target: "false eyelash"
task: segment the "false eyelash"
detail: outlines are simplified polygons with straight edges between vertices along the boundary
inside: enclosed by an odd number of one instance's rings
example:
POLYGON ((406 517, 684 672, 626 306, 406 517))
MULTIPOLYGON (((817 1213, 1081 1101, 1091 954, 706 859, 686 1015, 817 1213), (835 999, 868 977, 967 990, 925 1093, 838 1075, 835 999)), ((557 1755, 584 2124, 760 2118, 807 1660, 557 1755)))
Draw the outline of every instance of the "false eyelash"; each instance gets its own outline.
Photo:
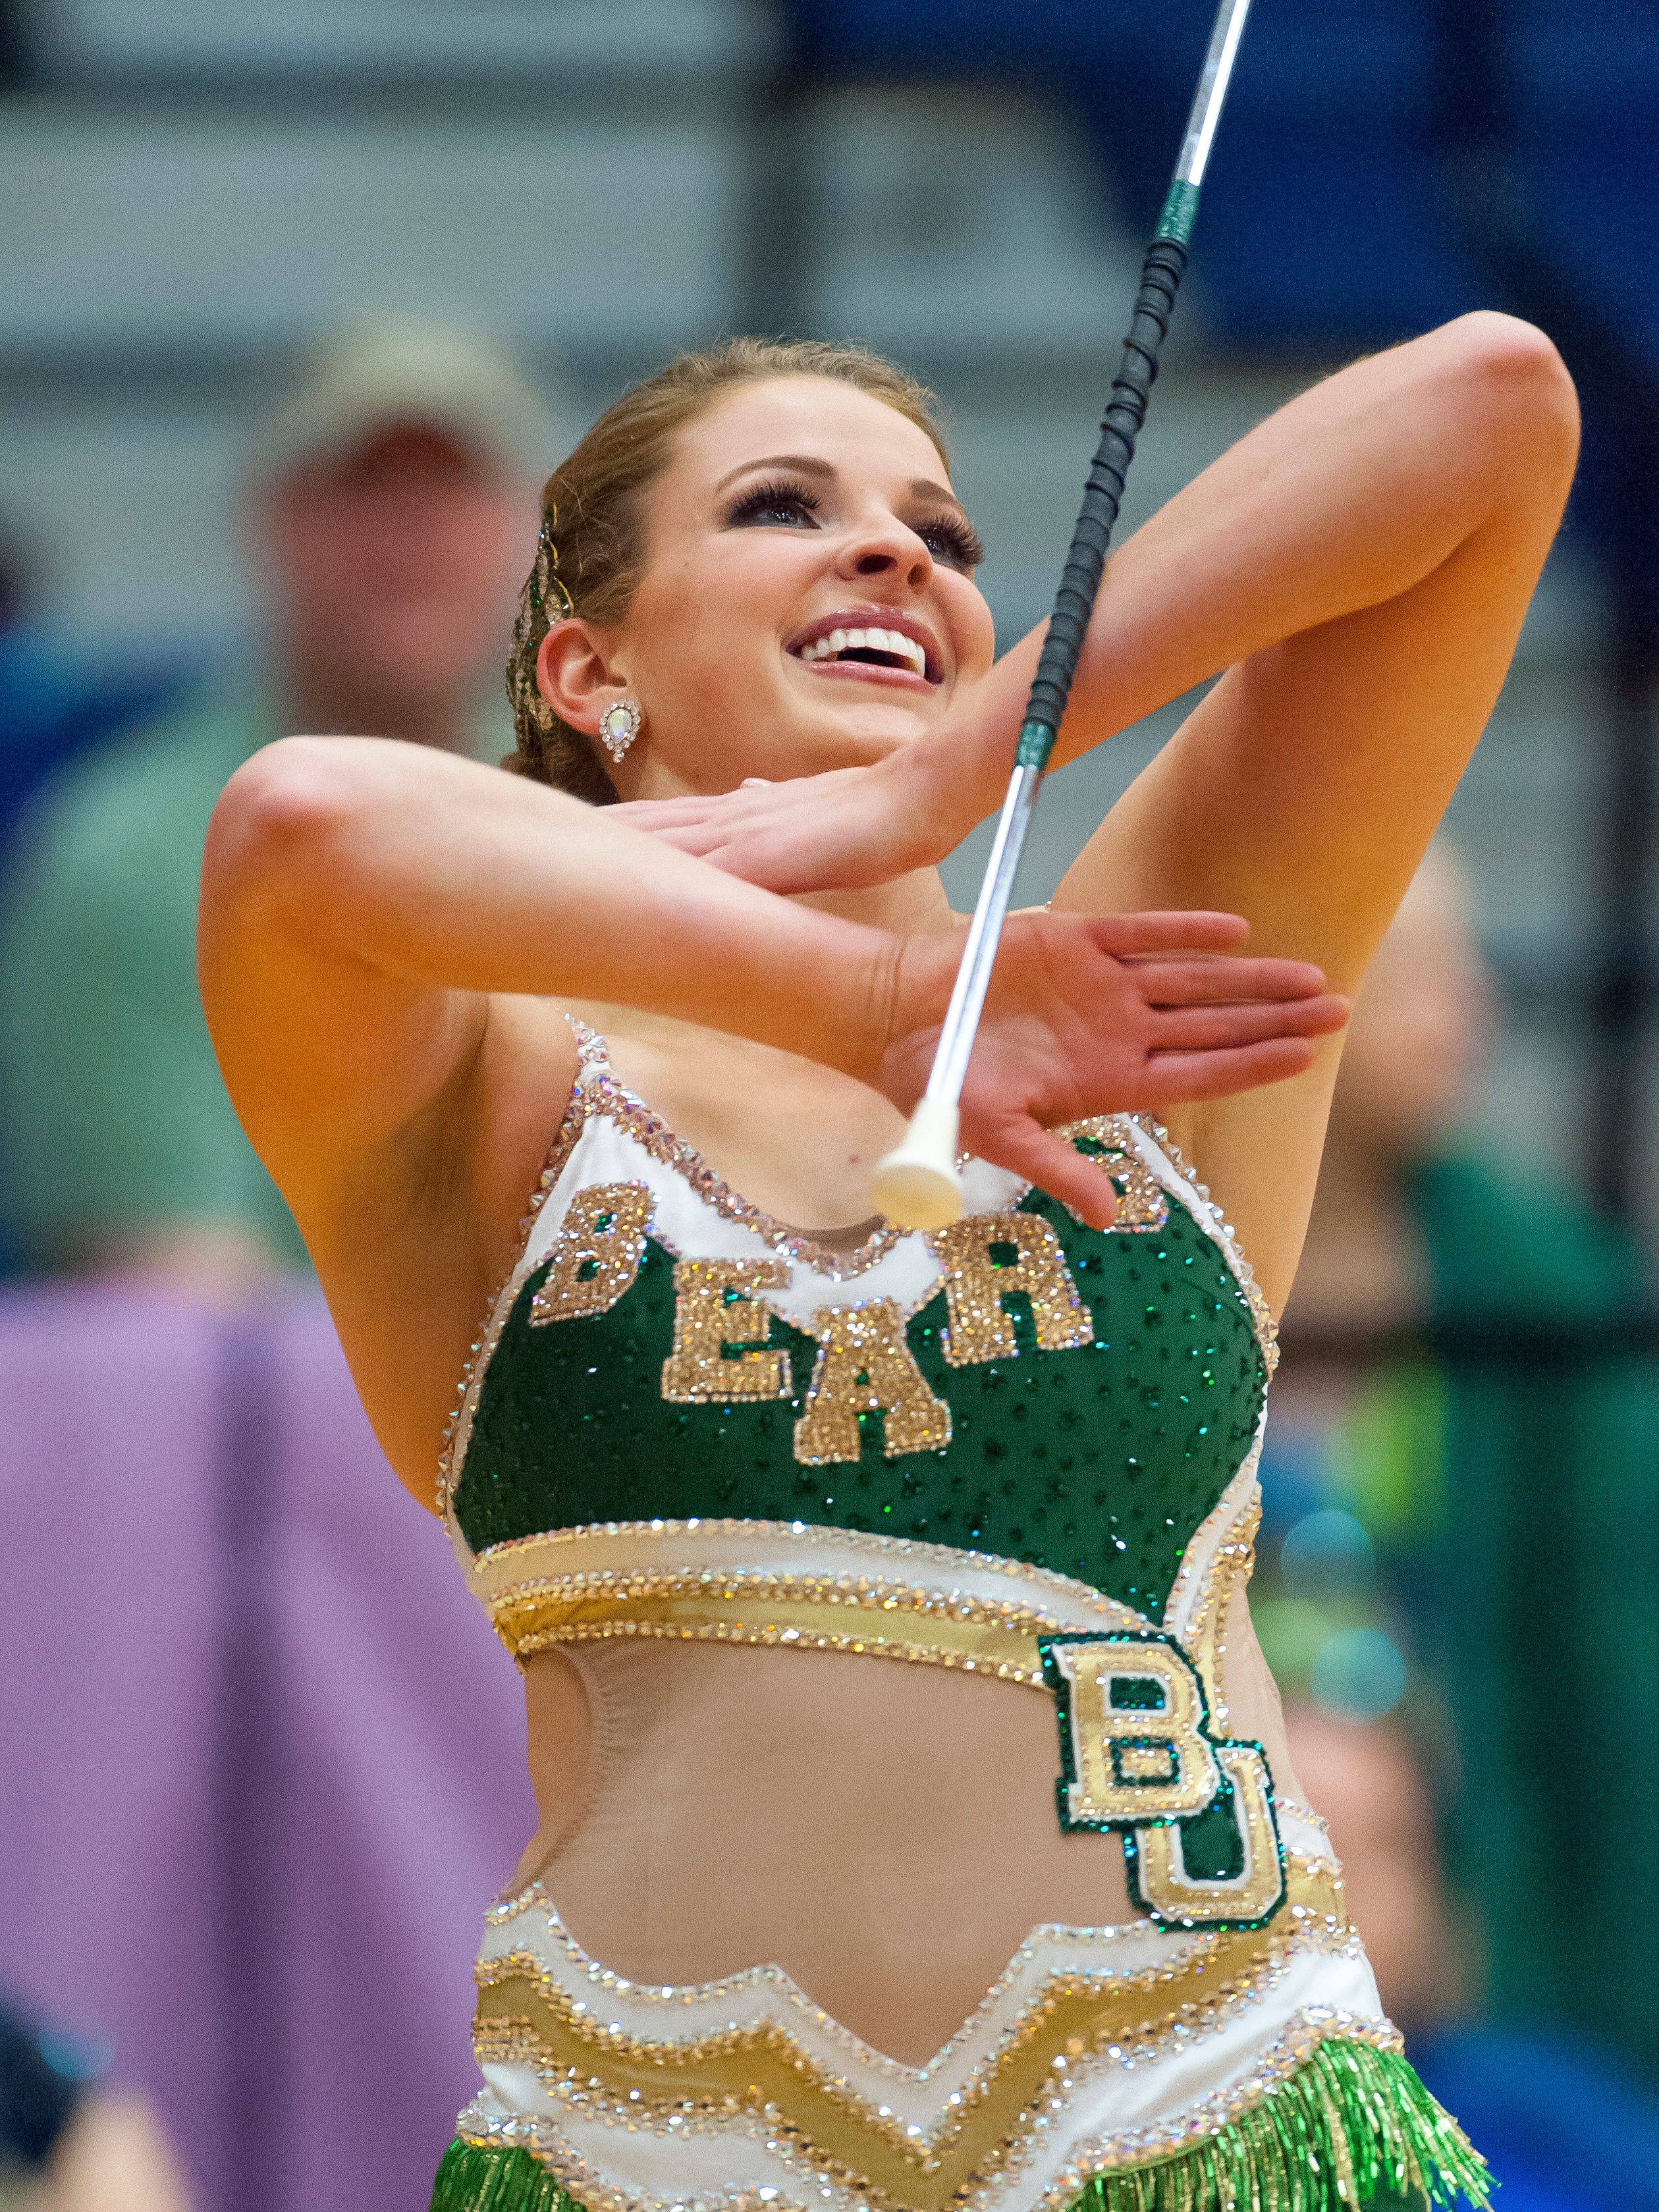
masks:
POLYGON ((946 540, 951 548, 953 564, 969 573, 983 563, 986 556, 985 546, 978 532, 969 522, 952 517, 941 517, 915 526, 919 534, 932 533, 946 540))
MULTIPOLYGON (((742 493, 727 512, 726 526, 738 526, 769 508, 793 505, 814 515, 821 511, 822 501, 808 486, 796 479, 779 478, 764 482, 742 493)), ((984 562, 985 547, 978 532, 966 520, 946 515, 914 525, 919 534, 931 534, 944 540, 950 549, 947 557, 951 564, 969 574, 984 562)))
POLYGON ((727 526, 736 526, 769 507, 798 506, 816 515, 823 503, 810 489, 799 482, 787 479, 773 479, 755 486, 740 495, 726 514, 727 526))

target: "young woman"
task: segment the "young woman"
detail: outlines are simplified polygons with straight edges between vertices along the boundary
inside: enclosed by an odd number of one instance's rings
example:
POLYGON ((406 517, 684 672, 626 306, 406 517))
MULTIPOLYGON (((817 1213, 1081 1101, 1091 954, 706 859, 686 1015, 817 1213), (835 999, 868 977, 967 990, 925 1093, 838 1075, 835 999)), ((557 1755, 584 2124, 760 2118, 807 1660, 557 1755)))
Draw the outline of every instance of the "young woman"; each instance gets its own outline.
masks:
POLYGON ((1297 1791, 1245 1604, 1262 1401, 1318 1164, 1342 1004, 1365 967, 1492 707, 1566 492, 1576 441, 1572 392, 1548 343, 1514 321, 1478 316, 1330 378, 1251 434, 1122 548, 1100 599, 1058 755, 1068 759, 1223 669, 1223 678, 1096 833, 1046 913, 1011 923, 964 1104, 967 1218, 928 1237, 869 1218, 868 1176, 920 1088, 961 942, 933 866, 1000 799, 1037 641, 1000 660, 927 394, 867 355, 745 343, 677 363, 618 402, 555 476, 510 665, 518 779, 391 743, 290 739, 239 773, 216 816, 204 872, 201 975, 221 1060, 243 1118, 304 1229, 371 1419, 403 1480, 446 1513, 467 1573, 525 1672, 541 1826, 485 1932, 476 2038, 486 2079, 439 2177, 444 2212, 585 2207, 1199 2208, 1480 2196, 1480 2162, 1416 2083, 1381 2012, 1323 1833, 1297 1791))

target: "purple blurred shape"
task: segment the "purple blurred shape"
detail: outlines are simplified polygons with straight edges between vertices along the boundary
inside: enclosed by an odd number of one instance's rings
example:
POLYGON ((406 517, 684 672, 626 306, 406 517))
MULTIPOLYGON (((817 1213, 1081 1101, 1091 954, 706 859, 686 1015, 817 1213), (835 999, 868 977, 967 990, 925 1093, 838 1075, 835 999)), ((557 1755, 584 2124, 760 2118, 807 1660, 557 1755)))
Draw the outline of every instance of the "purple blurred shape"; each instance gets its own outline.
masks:
POLYGON ((0 1392, 11 1412, 0 1465, 0 1984, 60 2027, 114 2046, 116 2073, 153 2095, 184 2156, 203 2212, 420 2211, 456 2109, 476 2081, 466 2030, 479 1915, 533 1826, 518 1678, 461 1581, 441 1529, 400 1488, 372 1438, 321 1302, 307 1297, 234 1321, 157 1295, 99 1286, 19 1290, 0 1297, 0 1392))

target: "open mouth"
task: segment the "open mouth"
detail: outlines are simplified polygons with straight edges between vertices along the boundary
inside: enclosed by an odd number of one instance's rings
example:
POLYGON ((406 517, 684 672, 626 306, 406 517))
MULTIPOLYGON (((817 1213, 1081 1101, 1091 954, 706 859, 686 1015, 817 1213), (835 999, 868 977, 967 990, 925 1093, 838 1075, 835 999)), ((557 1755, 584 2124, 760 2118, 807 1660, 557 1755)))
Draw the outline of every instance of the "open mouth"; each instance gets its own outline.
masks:
POLYGON ((860 622, 843 616, 830 617, 815 626, 788 648, 793 655, 809 665, 838 665, 884 671, 934 684, 939 680, 926 641, 914 634, 909 622, 902 629, 891 623, 860 622))

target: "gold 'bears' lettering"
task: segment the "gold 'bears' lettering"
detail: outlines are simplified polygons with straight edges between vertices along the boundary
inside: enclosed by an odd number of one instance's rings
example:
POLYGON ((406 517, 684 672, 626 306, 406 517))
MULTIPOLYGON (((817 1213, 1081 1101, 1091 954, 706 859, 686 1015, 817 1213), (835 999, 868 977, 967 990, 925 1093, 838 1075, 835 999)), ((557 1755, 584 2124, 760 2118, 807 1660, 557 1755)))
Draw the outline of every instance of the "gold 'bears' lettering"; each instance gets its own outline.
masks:
POLYGON ((859 1460, 860 1454, 860 1414, 880 1411, 884 1416, 884 1454, 889 1459, 908 1453, 943 1449, 951 1441, 950 1410, 931 1390, 908 1350, 902 1310, 891 1300, 878 1300, 863 1305, 819 1309, 810 1325, 819 1346, 805 1412, 794 1426, 794 1458, 805 1464, 859 1460))
POLYGON ((617 1182, 590 1186, 575 1193, 553 1245, 545 1277, 532 1297, 529 1317, 532 1327, 603 1314, 616 1304, 636 1279, 646 1248, 646 1232, 652 1212, 652 1193, 643 1182, 617 1182))
POLYGON ((695 1258, 678 1261, 673 1272, 676 1298, 672 1348, 662 1369, 661 1389, 664 1398, 674 1402, 702 1403, 788 1397, 792 1388, 788 1350, 764 1346, 769 1327, 769 1310, 755 1302, 755 1291, 784 1287, 790 1278, 787 1262, 775 1259, 741 1261, 695 1258), (728 1347, 749 1346, 728 1357, 728 1347))
POLYGON ((942 1264, 951 1320, 941 1343, 947 1361, 957 1366, 1016 1356, 1018 1349, 1013 1322, 1001 1303, 1006 1293, 1018 1291, 1028 1296, 1039 1349, 1066 1350, 1087 1346, 1094 1340, 1091 1316, 1079 1301, 1057 1237, 1049 1224, 1036 1215, 1012 1212, 969 1217, 931 1235, 929 1242, 942 1264))
POLYGON ((1194 1814, 1209 1804, 1222 1783, 1215 1753, 1204 1731, 1206 1707, 1199 1677, 1185 1654, 1170 1639, 1123 1634, 1043 1643, 1045 1672, 1060 1691, 1062 1743, 1061 1818, 1066 1826, 1121 1826, 1194 1814))

